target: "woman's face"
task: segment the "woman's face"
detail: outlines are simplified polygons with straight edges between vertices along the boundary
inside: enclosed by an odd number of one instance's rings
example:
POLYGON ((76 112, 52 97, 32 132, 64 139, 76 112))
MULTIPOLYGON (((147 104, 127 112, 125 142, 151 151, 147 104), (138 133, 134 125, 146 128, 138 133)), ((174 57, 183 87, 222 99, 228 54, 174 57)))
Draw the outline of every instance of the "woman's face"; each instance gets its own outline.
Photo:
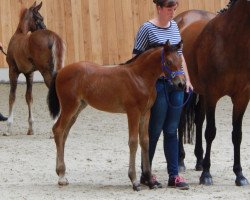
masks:
POLYGON ((168 20, 172 20, 174 16, 175 12, 177 8, 177 5, 170 7, 162 7, 158 6, 158 13, 168 20))

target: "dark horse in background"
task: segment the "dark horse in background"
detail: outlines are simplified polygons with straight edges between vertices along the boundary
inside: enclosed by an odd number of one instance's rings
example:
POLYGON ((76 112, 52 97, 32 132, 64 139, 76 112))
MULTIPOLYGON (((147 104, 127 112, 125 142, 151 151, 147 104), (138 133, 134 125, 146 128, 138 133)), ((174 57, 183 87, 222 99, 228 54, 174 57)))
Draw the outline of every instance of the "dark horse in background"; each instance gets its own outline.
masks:
POLYGON ((44 79, 46 86, 49 87, 53 74, 58 70, 63 67, 64 63, 65 51, 65 46, 63 40, 55 33, 49 30, 44 29, 46 28, 43 22, 43 18, 39 12, 38 12, 42 5, 42 2, 36 6, 36 1, 30 8, 26 8, 21 11, 19 24, 14 34, 10 40, 7 52, 7 56, 6 59, 9 66, 10 91, 9 100, 8 133, 11 133, 11 126, 13 122, 13 107, 15 100, 15 95, 17 86, 17 82, 19 74, 23 73, 26 79, 27 86, 26 95, 26 101, 28 105, 29 115, 28 120, 29 124, 29 128, 27 134, 32 136, 33 132, 33 119, 31 107, 32 101, 33 100, 32 95, 33 73, 37 70, 40 72, 44 79))
MULTIPOLYGON (((232 123, 233 127, 232 134, 232 140, 234 147, 234 159, 233 170, 236 176, 235 185, 240 186, 249 185, 248 181, 244 176, 242 172, 240 153, 240 147, 242 139, 242 120, 250 98, 250 53, 249 49, 250 43, 250 1, 246 0, 231 0, 228 9, 219 14, 209 22, 202 20, 192 23, 182 31, 181 35, 184 42, 183 52, 187 63, 190 76, 196 93, 201 95, 199 109, 196 109, 195 114, 199 117, 195 117, 196 131, 197 137, 201 137, 202 131, 202 127, 205 117, 207 122, 205 131, 206 147, 206 151, 204 159, 202 163, 203 171, 200 178, 200 184, 209 185, 213 184, 212 177, 210 173, 210 168, 211 164, 210 157, 212 143, 216 135, 215 114, 216 105, 219 99, 225 95, 230 96, 233 104, 232 123), (200 32, 196 37, 192 37, 196 32, 200 32)), ((198 150, 202 160, 202 144, 198 145, 201 149, 198 150)))
MULTIPOLYGON (((88 104, 97 109, 108 112, 115 113, 127 113, 129 136, 128 144, 130 149, 129 166, 128 175, 132 183, 134 191, 140 190, 140 184, 137 180, 135 167, 136 153, 138 146, 138 140, 140 141, 142 156, 142 165, 143 175, 148 183, 150 188, 154 187, 152 180, 148 154, 148 125, 150 109, 154 102, 156 97, 155 83, 163 71, 168 76, 173 73, 181 70, 181 58, 176 51, 181 47, 181 43, 172 46, 168 41, 164 46, 152 48, 135 57, 128 62, 122 65, 108 68, 89 62, 80 62, 71 64, 65 67, 58 72, 49 89, 48 100, 49 109, 53 117, 60 116, 53 127, 54 138, 57 150, 56 167, 56 171, 59 177, 58 185, 67 185, 68 181, 65 176, 66 167, 64 161, 64 150, 67 137, 72 126, 75 122, 79 114, 88 104), (165 63, 172 63, 166 67, 165 63)), ((175 77, 172 77, 173 83, 177 87, 185 87, 184 75, 180 74, 175 77)))
MULTIPOLYGON (((195 110, 191 108, 192 105, 194 109, 194 105, 196 101, 196 94, 194 93, 189 100, 188 103, 183 109, 178 129, 179 141, 179 171, 182 172, 186 170, 185 163, 184 165, 185 153, 183 144, 186 143, 193 143, 193 132, 194 127, 192 124, 192 119, 193 121, 195 116, 193 110, 195 110)), ((191 24, 196 23, 200 23, 201 21, 201 25, 197 25, 193 28, 192 32, 193 33, 188 36, 192 37, 192 40, 195 40, 202 30, 203 27, 212 19, 216 16, 216 14, 208 11, 200 10, 189 10, 181 13, 174 18, 174 19, 178 25, 180 32, 180 33, 184 32, 186 28, 188 29, 191 24)), ((196 145, 202 144, 202 137, 200 136, 196 137, 196 145)), ((197 170, 202 168, 201 166, 201 162, 199 162, 196 166, 197 170)), ((185 42, 185 46, 190 40, 185 37, 185 42)), ((184 55, 187 53, 185 51, 184 55)), ((187 95, 185 92, 185 96, 187 95)), ((195 154, 197 154, 196 151, 195 154)))

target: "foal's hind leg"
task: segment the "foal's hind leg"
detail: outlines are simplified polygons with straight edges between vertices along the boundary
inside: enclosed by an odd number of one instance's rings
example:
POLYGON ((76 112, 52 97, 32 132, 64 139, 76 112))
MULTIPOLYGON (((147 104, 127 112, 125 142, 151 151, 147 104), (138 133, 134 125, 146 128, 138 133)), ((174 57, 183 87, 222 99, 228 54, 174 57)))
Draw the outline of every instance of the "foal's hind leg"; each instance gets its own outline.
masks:
POLYGON ((28 135, 32 135, 34 134, 33 127, 33 122, 34 122, 32 114, 32 109, 31 109, 33 101, 32 92, 33 77, 34 73, 33 72, 29 74, 25 74, 27 86, 26 91, 26 102, 28 106, 29 117, 28 118, 29 128, 27 134, 28 135))
MULTIPOLYGON (((246 96, 248 95, 243 95, 241 94, 245 92, 241 91, 239 95, 232 98, 233 106, 233 123, 232 140, 234 147, 234 161, 233 170, 236 176, 235 184, 238 186, 242 186, 247 185, 249 184, 247 179, 243 176, 241 164, 240 153, 240 147, 242 139, 242 120, 249 101, 249 97, 246 96)), ((247 92, 244 93, 246 94, 247 94, 247 92)))
POLYGON ((65 175, 66 168, 64 160, 64 149, 66 140, 70 129, 76 120, 78 115, 82 109, 86 107, 85 103, 80 104, 82 105, 76 104, 75 104, 71 102, 69 106, 62 104, 62 110, 60 115, 57 121, 53 127, 54 138, 56 145, 57 150, 56 167, 56 173, 57 173, 59 177, 58 184, 61 185, 67 185, 68 181, 65 175))
POLYGON ((9 71, 10 86, 9 103, 9 116, 7 122, 8 129, 6 134, 3 135, 8 135, 12 133, 13 116, 13 108, 16 96, 17 81, 18 79, 19 73, 15 71, 14 70, 12 66, 13 65, 8 65, 10 66, 9 71))

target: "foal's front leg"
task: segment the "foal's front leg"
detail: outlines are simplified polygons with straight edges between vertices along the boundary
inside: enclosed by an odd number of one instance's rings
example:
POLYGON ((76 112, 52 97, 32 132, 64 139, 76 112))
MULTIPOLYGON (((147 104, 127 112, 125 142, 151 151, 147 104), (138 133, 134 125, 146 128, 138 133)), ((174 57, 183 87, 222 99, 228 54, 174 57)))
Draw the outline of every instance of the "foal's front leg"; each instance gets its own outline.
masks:
POLYGON ((133 189, 137 191, 141 191, 140 184, 137 180, 136 176, 135 163, 136 157, 136 153, 138 146, 138 141, 139 123, 140 115, 139 111, 132 111, 132 110, 127 113, 128 120, 129 138, 129 142, 128 142, 130 150, 129 164, 129 168, 128 175, 133 185, 133 189))
POLYGON ((149 153, 148 155, 149 147, 149 141, 148 128, 150 112, 149 110, 146 114, 141 116, 139 126, 139 134, 141 150, 142 158, 142 171, 144 179, 148 182, 148 185, 150 189, 156 189, 157 187, 158 186, 154 184, 152 180, 151 169, 149 158, 149 153))

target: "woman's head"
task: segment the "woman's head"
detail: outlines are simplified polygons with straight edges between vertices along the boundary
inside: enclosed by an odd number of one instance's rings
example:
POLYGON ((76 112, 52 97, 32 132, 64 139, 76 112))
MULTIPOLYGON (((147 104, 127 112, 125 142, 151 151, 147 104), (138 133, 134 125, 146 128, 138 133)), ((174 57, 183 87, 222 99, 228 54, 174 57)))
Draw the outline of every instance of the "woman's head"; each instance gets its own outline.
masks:
POLYGON ((153 1, 157 6, 164 7, 169 7, 178 6, 178 0, 153 0, 153 1))

